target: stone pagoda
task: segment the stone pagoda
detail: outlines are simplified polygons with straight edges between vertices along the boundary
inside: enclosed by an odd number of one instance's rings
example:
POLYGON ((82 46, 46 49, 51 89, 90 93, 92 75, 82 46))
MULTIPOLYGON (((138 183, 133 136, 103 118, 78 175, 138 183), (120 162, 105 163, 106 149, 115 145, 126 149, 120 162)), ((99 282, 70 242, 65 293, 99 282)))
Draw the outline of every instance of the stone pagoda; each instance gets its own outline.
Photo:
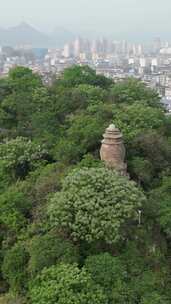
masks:
POLYGON ((126 153, 123 141, 123 137, 119 129, 114 126, 116 125, 111 124, 106 130, 104 136, 103 134, 104 140, 103 138, 102 143, 100 151, 100 156, 102 161, 104 161, 107 167, 112 168, 119 172, 119 174, 123 175, 127 175, 127 165, 125 162, 125 155, 126 153))

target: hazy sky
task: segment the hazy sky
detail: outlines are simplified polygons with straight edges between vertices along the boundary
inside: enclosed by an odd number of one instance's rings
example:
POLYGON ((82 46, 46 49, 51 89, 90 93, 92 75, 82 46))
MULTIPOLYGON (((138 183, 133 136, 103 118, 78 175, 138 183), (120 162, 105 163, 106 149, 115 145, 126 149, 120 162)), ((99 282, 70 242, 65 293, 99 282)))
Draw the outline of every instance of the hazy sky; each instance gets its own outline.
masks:
POLYGON ((3 27, 13 26, 22 21, 25 21, 44 31, 51 31, 55 26, 60 26, 73 31, 82 31, 86 30, 95 31, 99 33, 107 33, 119 36, 120 35, 126 38, 126 35, 145 36, 153 35, 157 36, 164 33, 171 36, 171 0, 0 0, 0 26, 3 27))

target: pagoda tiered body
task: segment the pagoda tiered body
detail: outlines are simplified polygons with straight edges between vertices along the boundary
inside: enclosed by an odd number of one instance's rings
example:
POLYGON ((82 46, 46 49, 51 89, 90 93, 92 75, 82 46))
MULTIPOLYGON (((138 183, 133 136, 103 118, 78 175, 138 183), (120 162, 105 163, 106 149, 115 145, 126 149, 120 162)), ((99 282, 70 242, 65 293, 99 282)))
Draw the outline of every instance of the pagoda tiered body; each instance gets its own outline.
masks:
POLYGON ((100 152, 101 160, 104 161, 107 167, 115 169, 117 171, 122 175, 127 175, 127 166, 125 162, 125 148, 123 142, 123 138, 122 134, 119 129, 115 127, 115 125, 111 124, 106 130, 104 136, 103 134, 104 139, 103 139, 101 148, 100 152))

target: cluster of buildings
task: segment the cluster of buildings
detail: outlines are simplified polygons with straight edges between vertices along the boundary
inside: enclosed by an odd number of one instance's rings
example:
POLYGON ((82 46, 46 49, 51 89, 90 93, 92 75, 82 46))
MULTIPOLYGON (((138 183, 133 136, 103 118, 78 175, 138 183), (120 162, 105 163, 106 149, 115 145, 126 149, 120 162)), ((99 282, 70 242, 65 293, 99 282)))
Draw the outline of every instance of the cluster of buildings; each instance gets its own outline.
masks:
POLYGON ((77 38, 77 39, 66 44, 63 48, 55 49, 33 49, 29 46, 21 46, 14 49, 7 47, 0 48, 0 76, 4 77, 12 67, 19 65, 25 66, 31 68, 34 72, 38 72, 42 76, 45 83, 49 84, 54 75, 58 77, 64 69, 75 64, 84 65, 88 65, 94 69, 95 69, 97 74, 102 74, 113 79, 115 81, 121 81, 126 78, 131 77, 140 79, 150 87, 156 89, 161 96, 169 111, 171 111, 171 44, 168 42, 163 42, 157 37, 150 45, 130 43, 126 41, 114 41, 104 38, 90 41, 89 39, 77 38))

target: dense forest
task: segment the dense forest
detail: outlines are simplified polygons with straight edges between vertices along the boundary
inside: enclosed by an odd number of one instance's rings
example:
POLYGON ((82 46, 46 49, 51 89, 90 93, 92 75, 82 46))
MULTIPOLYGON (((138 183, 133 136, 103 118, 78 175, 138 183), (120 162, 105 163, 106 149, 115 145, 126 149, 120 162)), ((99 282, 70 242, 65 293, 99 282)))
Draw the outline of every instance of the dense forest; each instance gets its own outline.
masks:
POLYGON ((171 304, 171 116, 167 115, 158 95, 139 81, 130 78, 117 84, 87 67, 74 66, 65 70, 59 79, 54 80, 52 87, 44 86, 40 77, 27 68, 18 67, 10 71, 8 78, 0 79, 0 304, 157 304, 171 304), (126 157, 130 178, 121 176, 113 170, 106 168, 105 164, 100 160, 99 151, 104 132, 110 123, 114 123, 122 132, 127 153, 126 157))

